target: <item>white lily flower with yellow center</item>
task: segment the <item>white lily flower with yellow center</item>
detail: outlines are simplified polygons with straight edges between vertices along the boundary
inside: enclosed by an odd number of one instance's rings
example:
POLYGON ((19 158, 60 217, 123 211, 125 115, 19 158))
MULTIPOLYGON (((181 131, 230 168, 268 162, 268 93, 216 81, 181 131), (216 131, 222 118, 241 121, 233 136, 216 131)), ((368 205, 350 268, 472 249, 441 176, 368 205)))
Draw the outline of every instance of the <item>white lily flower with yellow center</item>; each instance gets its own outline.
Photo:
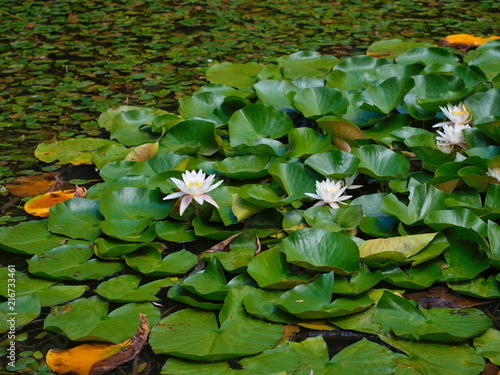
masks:
POLYGON ((192 172, 187 171, 182 174, 182 181, 176 178, 170 178, 180 190, 179 192, 171 193, 162 199, 166 200, 183 197, 180 204, 180 210, 179 208, 180 215, 182 215, 193 199, 201 205, 206 201, 217 208, 219 208, 218 204, 207 193, 218 187, 224 181, 219 181, 212 185, 215 175, 210 175, 207 177, 201 170, 197 172, 193 170, 192 172))
POLYGON ((339 181, 331 180, 328 178, 324 181, 316 181, 316 193, 304 193, 309 197, 320 200, 314 206, 329 204, 333 208, 339 208, 339 204, 347 204, 342 202, 352 197, 351 195, 343 195, 346 189, 353 189, 361 187, 363 185, 351 185, 357 175, 355 175, 339 181))
MULTIPOLYGON (((469 125, 462 125, 457 124, 453 125, 443 125, 443 131, 436 131, 440 135, 436 137, 437 142, 437 146, 441 148, 445 152, 452 146, 459 146, 465 149, 467 148, 467 144, 464 137, 463 130, 465 129, 469 129, 472 127, 469 125)), ((450 150, 448 153, 452 151, 450 150)))
POLYGON ((496 179, 496 180, 500 182, 500 167, 495 167, 497 168, 488 168, 487 175, 492 177, 496 179))
POLYGON ((463 103, 459 103, 459 104, 455 106, 449 103, 446 108, 444 107, 439 107, 442 111, 449 120, 449 121, 442 122, 437 124, 433 125, 434 128, 441 127, 445 125, 468 125, 472 120, 472 115, 469 109, 463 103))

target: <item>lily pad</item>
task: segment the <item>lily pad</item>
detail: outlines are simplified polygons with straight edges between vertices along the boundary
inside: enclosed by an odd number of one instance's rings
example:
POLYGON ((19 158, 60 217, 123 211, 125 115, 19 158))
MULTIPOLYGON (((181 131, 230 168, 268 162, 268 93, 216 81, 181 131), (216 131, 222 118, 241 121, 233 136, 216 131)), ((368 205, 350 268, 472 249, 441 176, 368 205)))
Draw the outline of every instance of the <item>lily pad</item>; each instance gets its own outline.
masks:
POLYGON ((286 256, 288 262, 313 270, 324 271, 333 271, 344 274, 353 272, 357 270, 359 266, 359 250, 357 244, 345 235, 340 233, 334 233, 326 230, 313 228, 305 228, 294 232, 283 240, 283 250, 286 256))
POLYGON ((123 269, 124 265, 119 262, 102 262, 96 259, 90 259, 94 253, 92 249, 87 245, 64 245, 34 256, 28 260, 29 272, 33 275, 51 279, 62 280, 86 280, 99 279, 113 274, 123 269))
POLYGON ((83 239, 89 241, 95 240, 99 235, 101 231, 99 224, 103 218, 98 209, 98 202, 89 199, 79 198, 72 198, 62 203, 56 204, 50 209, 50 213, 48 221, 48 228, 51 233, 62 234, 74 239, 83 239))
POLYGON ((142 247, 132 254, 127 254, 123 256, 128 266, 137 271, 150 276, 167 276, 183 274, 187 272, 195 266, 198 262, 198 257, 189 251, 181 250, 167 255, 162 259, 159 250, 155 248, 146 246, 147 247, 142 247))
POLYGON ((16 297, 14 302, 11 300, 0 303, 0 316, 2 316, 0 323, 0 334, 9 331, 10 334, 12 328, 22 327, 35 319, 41 314, 41 305, 37 294, 30 294, 27 295, 16 297))
POLYGON ((139 325, 139 313, 147 315, 150 327, 156 325, 160 318, 160 311, 150 303, 131 303, 123 305, 108 314, 108 303, 100 297, 95 296, 87 299, 83 298, 75 301, 67 305, 57 306, 53 307, 50 314, 45 318, 44 325, 44 329, 64 335, 74 341, 98 341, 111 342, 116 344, 131 338, 135 333, 139 325))
POLYGON ((95 288, 96 293, 110 301, 115 302, 138 302, 155 301, 159 299, 155 295, 159 292, 161 288, 172 286, 174 283, 168 278, 156 280, 140 286, 141 277, 137 275, 122 275, 100 283, 96 289, 95 288))
POLYGON ((60 141, 54 140, 44 143, 40 143, 35 150, 35 157, 44 162, 49 163, 65 164, 69 163, 74 165, 87 164, 92 164, 92 160, 93 152, 101 147, 114 145, 117 142, 111 140, 95 138, 82 138, 78 139, 72 139, 60 141))

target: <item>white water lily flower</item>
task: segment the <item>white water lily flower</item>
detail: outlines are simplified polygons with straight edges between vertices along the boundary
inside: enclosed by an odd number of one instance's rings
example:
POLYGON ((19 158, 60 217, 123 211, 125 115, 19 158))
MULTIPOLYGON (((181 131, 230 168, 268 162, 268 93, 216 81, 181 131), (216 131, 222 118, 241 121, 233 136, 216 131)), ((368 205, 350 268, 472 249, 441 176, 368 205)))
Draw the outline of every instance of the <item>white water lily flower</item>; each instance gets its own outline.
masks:
POLYGON ((180 210, 179 208, 180 215, 182 215, 193 199, 201 205, 206 201, 216 207, 219 208, 218 204, 207 193, 218 187, 223 181, 219 181, 212 185, 215 175, 210 175, 207 177, 201 170, 197 172, 193 170, 192 172, 187 171, 182 174, 183 181, 172 177, 171 179, 174 183, 181 191, 170 194, 163 198, 165 200, 183 197, 180 204, 180 210))
POLYGON ((459 146, 463 148, 468 148, 463 134, 463 129, 469 129, 472 127, 469 125, 464 125, 456 124, 454 125, 443 125, 443 131, 436 131, 440 135, 436 137, 438 147, 443 148, 446 146, 459 146))
POLYGON ((442 111, 449 120, 449 121, 442 122, 437 124, 433 125, 434 128, 441 127, 445 125, 449 125, 453 124, 458 125, 465 125, 469 124, 472 120, 472 115, 469 109, 463 103, 459 103, 459 104, 455 106, 449 103, 446 108, 444 107, 439 107, 442 111))
POLYGON ((316 181, 316 194, 310 193, 304 193, 309 197, 320 200, 314 206, 329 204, 333 208, 339 208, 339 204, 346 204, 342 202, 352 197, 353 196, 347 195, 343 195, 345 191, 348 187, 342 180, 340 181, 330 180, 328 177, 324 182, 316 181))
POLYGON ((488 168, 487 175, 492 177, 496 179, 500 182, 500 167, 495 167, 497 168, 488 168))

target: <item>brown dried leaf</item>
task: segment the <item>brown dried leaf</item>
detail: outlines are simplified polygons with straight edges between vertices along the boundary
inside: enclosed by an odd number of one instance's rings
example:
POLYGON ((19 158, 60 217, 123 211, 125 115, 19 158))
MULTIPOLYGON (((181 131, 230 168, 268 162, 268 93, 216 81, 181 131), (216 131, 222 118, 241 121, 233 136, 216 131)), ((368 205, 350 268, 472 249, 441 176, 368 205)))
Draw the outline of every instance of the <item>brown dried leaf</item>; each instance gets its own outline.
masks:
POLYGON ((66 189, 69 184, 59 179, 60 173, 58 172, 48 172, 43 174, 28 176, 24 176, 17 178, 11 183, 6 185, 6 187, 10 194, 20 197, 32 197, 43 194, 49 191, 66 189))
POLYGON ((210 248, 199 254, 200 258, 204 253, 213 253, 218 252, 225 251, 227 252, 229 250, 225 250, 228 245, 237 237, 241 234, 241 232, 236 234, 235 234, 220 242, 210 248))
POLYGON ((407 294, 403 295, 408 299, 415 300, 420 305, 426 308, 436 307, 449 308, 465 308, 488 304, 492 302, 490 301, 478 300, 473 298, 455 294, 446 287, 438 285, 430 288, 426 291, 407 294))

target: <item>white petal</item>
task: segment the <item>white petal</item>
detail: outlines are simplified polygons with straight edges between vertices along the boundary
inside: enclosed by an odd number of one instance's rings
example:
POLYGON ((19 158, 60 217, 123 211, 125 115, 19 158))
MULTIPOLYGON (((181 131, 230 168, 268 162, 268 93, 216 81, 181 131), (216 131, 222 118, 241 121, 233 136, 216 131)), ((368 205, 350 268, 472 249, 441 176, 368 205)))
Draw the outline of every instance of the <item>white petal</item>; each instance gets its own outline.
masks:
POLYGON ((181 191, 179 192, 172 193, 164 197, 163 200, 167 200, 177 198, 182 196, 186 194, 185 193, 181 191))
POLYGON ((182 215, 191 202, 193 198, 193 197, 189 195, 185 195, 182 199, 181 201, 180 208, 180 214, 182 217, 182 215))
POLYGON ((205 201, 211 204, 217 208, 219 208, 218 204, 216 203, 214 199, 207 194, 204 194, 203 197, 205 201))
POLYGON ((219 186, 223 183, 223 180, 221 180, 215 183, 215 184, 211 186, 207 189, 206 188, 205 193, 213 190, 219 186))
POLYGON ((321 197, 319 195, 311 193, 306 193, 304 194, 312 198, 317 199, 321 199, 321 197))
POLYGON ((201 195, 197 195, 193 196, 194 200, 201 205, 202 203, 203 205, 204 199, 205 194, 201 195))

